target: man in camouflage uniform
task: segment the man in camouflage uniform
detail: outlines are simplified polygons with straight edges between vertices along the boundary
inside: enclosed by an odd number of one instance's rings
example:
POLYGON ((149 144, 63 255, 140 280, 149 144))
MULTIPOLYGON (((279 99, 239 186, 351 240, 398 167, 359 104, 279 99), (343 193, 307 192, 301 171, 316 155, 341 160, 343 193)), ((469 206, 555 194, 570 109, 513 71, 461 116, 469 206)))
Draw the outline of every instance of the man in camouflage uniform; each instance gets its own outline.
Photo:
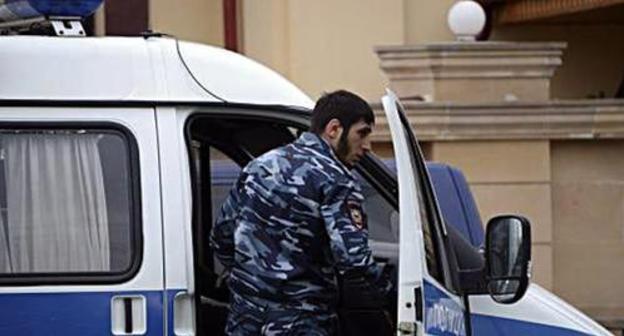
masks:
POLYGON ((211 233, 211 243, 218 258, 229 273, 228 284, 232 294, 231 309, 226 329, 227 335, 333 335, 337 330, 336 304, 337 300, 337 275, 355 278, 368 284, 382 295, 390 289, 390 281, 381 268, 373 260, 368 241, 366 215, 362 208, 363 197, 358 182, 349 170, 370 148, 370 135, 374 121, 374 115, 369 105, 359 97, 347 91, 337 91, 323 96, 317 103, 312 115, 311 129, 291 144, 273 150, 255 159, 246 166, 223 206, 211 233))

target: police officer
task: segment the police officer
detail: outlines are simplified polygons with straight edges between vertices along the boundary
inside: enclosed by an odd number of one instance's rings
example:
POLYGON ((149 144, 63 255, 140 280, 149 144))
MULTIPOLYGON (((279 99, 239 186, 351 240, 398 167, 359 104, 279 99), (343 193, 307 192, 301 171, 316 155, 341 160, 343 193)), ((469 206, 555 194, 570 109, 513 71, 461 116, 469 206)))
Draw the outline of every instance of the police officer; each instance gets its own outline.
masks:
POLYGON ((244 169, 221 209, 220 214, 211 232, 211 243, 216 255, 229 273, 228 283, 231 293, 231 307, 226 328, 227 335, 333 335, 337 329, 336 304, 338 295, 337 276, 345 276, 358 278, 382 295, 390 290, 390 281, 381 268, 374 262, 368 243, 367 218, 362 208, 363 197, 358 182, 350 171, 354 165, 370 148, 370 138, 374 121, 373 111, 363 99, 352 93, 342 90, 324 95, 318 100, 313 111, 310 131, 302 134, 294 143, 270 151, 250 162, 244 169))

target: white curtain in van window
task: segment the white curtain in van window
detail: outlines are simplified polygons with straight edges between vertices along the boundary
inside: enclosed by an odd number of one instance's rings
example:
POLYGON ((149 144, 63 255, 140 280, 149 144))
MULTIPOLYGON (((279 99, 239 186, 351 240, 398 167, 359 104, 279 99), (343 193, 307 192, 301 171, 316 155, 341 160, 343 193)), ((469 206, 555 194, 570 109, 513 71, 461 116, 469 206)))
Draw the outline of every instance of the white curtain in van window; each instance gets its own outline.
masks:
POLYGON ((13 273, 105 271, 110 270, 109 234, 102 166, 97 145, 99 135, 71 133, 41 134, 6 134, 2 136, 2 143, 5 150, 5 165, 7 189, 7 212, 9 249, 13 273))

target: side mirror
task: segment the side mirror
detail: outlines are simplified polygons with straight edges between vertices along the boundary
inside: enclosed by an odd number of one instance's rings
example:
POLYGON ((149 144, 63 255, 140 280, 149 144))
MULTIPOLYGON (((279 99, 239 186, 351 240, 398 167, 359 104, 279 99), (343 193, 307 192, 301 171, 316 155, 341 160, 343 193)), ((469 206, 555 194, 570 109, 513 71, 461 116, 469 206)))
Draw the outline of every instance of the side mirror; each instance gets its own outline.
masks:
POLYGON ((531 239, 530 222, 524 217, 512 215, 504 215, 492 218, 488 223, 486 237, 486 263, 487 287, 491 296, 496 302, 508 304, 518 301, 526 292, 529 281, 529 269, 531 257, 531 239))

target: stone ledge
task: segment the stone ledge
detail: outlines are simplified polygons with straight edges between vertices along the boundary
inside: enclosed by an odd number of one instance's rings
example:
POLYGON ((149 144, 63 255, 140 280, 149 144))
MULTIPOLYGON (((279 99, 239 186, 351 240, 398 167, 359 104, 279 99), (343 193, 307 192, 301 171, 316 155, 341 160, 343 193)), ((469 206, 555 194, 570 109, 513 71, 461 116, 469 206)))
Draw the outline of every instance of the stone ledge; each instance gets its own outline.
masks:
POLYGON ((427 51, 430 52, 438 52, 445 54, 449 51, 501 51, 501 50, 526 52, 528 54, 532 54, 536 51, 547 50, 553 51, 558 53, 568 45, 564 42, 516 42, 494 41, 479 41, 477 42, 445 42, 431 43, 423 45, 398 45, 378 46, 374 48, 375 52, 379 54, 394 54, 396 55, 427 51))
POLYGON ((491 78, 551 78, 556 67, 560 66, 563 51, 566 47, 566 43, 522 43, 492 42, 453 42, 453 43, 421 45, 415 46, 377 47, 375 51, 381 61, 380 66, 390 80, 413 79, 474 78, 484 79, 491 78))
MULTIPOLYGON (((503 103, 481 103, 477 104, 461 103, 433 103, 408 100, 403 102, 411 126, 420 141, 438 141, 504 139, 510 140, 545 139, 595 139, 600 138, 619 139, 624 138, 624 100, 593 100, 503 103)), ((373 142, 389 142, 390 138, 387 122, 380 104, 372 104, 377 119, 373 142)))

